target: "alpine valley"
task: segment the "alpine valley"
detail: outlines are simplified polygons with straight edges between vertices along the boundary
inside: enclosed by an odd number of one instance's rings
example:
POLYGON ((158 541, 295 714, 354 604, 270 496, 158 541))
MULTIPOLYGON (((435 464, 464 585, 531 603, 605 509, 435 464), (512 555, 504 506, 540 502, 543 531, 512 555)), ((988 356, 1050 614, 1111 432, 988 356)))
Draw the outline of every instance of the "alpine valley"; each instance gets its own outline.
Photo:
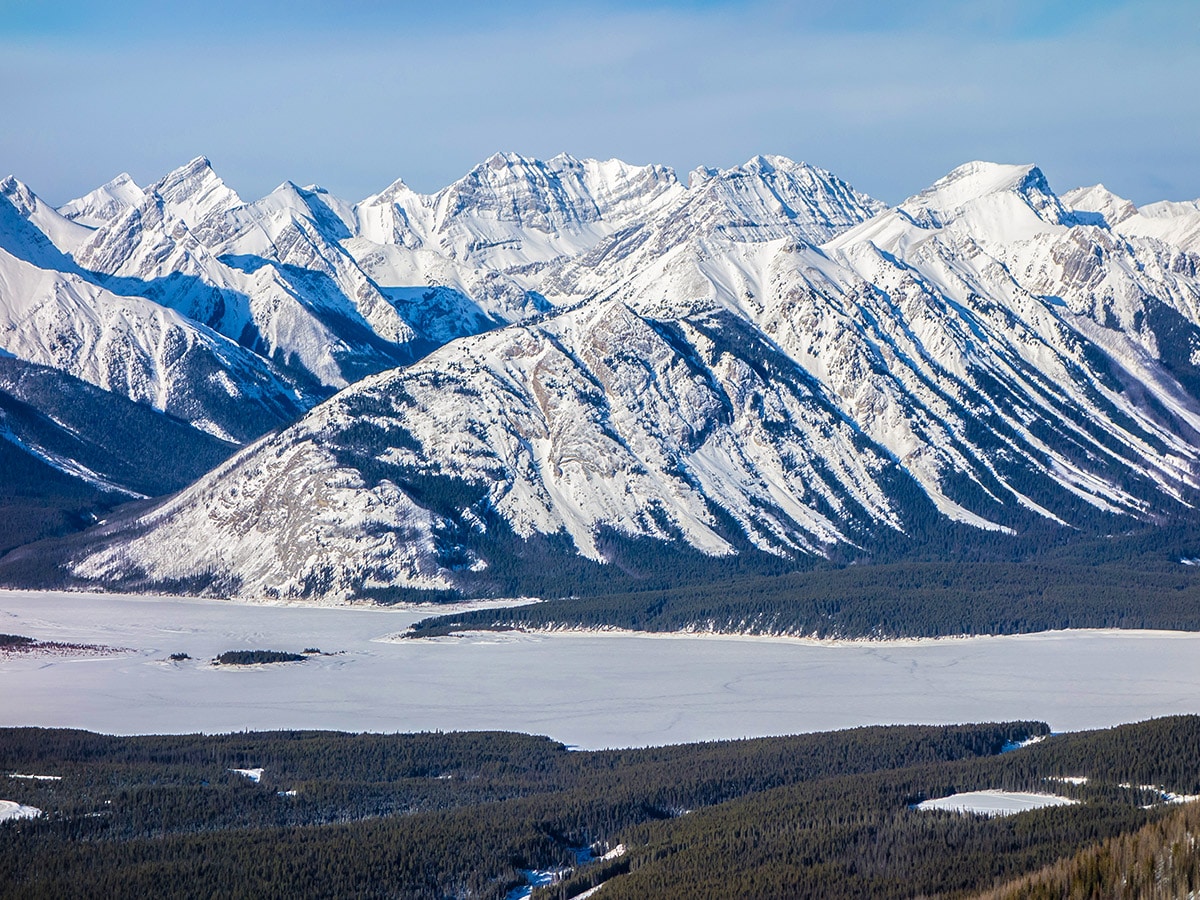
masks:
MULTIPOLYGON (((1138 565, 1195 600, 1196 506, 1200 499, 1200 201, 1136 206, 1098 186, 1056 194, 1036 166, 970 162, 891 209, 824 170, 773 155, 680 178, 668 168, 560 156, 544 161, 501 153, 435 194, 419 194, 399 181, 357 204, 287 182, 257 202, 244 202, 201 157, 144 188, 125 175, 55 210, 13 177, 0 183, 0 445, 3 464, 0 582, 10 586, 172 592, 248 598, 378 599, 613 593, 873 568, 1041 560, 1138 565)), ((1170 592, 1147 574, 1146 590, 1170 592)))

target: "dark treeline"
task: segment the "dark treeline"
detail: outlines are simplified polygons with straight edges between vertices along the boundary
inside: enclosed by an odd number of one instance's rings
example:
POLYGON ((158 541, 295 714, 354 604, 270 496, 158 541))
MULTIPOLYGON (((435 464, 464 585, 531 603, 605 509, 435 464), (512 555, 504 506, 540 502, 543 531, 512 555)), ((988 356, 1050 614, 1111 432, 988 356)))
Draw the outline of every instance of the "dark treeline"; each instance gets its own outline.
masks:
POLYGON ((305 655, 290 652, 258 649, 259 650, 234 650, 223 652, 215 658, 215 662, 222 665, 247 665, 292 662, 301 662, 306 659, 305 655))
POLYGON ((1144 628, 1200 630, 1200 570, 1179 563, 1132 569, 1114 565, 1090 566, 1059 562, 1039 563, 897 563, 737 579, 717 584, 619 594, 564 598, 516 608, 482 610, 428 618, 414 625, 413 636, 435 636, 467 629, 616 627, 659 632, 693 629, 764 634, 791 634, 829 638, 941 636, 1030 632, 1064 628, 1144 628))
POLYGON ((584 865, 542 896, 559 898, 604 880, 604 896, 906 896, 983 890, 1159 820, 1165 813, 1141 808, 1150 792, 1119 787, 1123 781, 1189 791, 1200 781, 1200 717, 1179 717, 1095 733, 1055 736, 1011 753, 998 752, 1011 742, 1048 731, 1041 723, 944 727, 874 727, 834 733, 629 750, 572 752, 550 739, 503 733, 364 735, 305 732, 111 738, 74 730, 0 729, 0 775, 7 798, 45 809, 45 817, 0 826, 0 896, 367 896, 500 898, 524 881, 521 870, 575 867, 578 849, 627 846, 624 856, 584 865), (921 799, 981 788, 1052 789, 1085 802, 998 820, 910 810, 921 799), (61 776, 57 781, 5 780, 13 772, 61 776), (263 767, 258 784, 229 770, 263 767), (1092 780, 1077 786, 1046 779, 1083 774, 1092 780))
POLYGON ((1200 804, 1192 803, 1134 833, 1112 838, 1044 869, 983 895, 979 900, 1056 900, 1060 898, 1080 898, 1103 897, 1118 900, 1185 900, 1200 894, 1200 804))

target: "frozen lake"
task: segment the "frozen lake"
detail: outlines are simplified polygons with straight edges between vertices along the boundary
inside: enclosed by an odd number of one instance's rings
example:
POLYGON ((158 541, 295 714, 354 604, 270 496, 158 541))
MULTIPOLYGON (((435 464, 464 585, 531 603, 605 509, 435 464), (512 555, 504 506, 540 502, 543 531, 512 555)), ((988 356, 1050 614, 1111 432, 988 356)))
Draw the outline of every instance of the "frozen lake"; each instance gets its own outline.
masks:
POLYGON ((1101 727, 1174 713, 1200 713, 1200 633, 1087 631, 952 640, 863 644, 817 644, 785 639, 612 634, 488 635, 433 641, 388 641, 429 610, 264 606, 172 598, 0 591, 0 631, 51 641, 102 644, 134 650, 113 659, 0 656, 0 725, 70 726, 111 733, 204 732, 293 728, 383 731, 498 729, 544 734, 582 748, 643 745, 836 729, 868 724, 972 722, 1023 718, 1047 721, 1055 731, 1101 727), (301 663, 249 668, 213 667, 210 658, 228 649, 302 650, 310 646, 334 653, 301 663), (165 661, 179 651, 195 658, 182 664, 165 661))

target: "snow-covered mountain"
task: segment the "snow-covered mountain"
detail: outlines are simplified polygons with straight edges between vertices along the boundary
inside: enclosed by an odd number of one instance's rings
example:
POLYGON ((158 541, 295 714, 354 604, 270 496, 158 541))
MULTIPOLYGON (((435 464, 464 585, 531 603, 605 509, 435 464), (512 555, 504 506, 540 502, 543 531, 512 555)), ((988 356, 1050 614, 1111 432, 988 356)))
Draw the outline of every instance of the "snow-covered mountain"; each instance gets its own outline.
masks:
POLYGON ((1200 498, 1200 274, 1196 204, 1154 204, 1140 210, 1099 186, 1056 195, 1037 167, 969 163, 890 210, 821 168, 763 156, 728 170, 696 170, 685 186, 665 167, 497 155, 435 195, 419 195, 400 182, 355 205, 289 182, 256 203, 243 203, 199 160, 142 192, 103 190, 63 211, 106 222, 83 240, 59 224, 19 260, 70 258, 54 275, 139 295, 270 366, 306 406, 324 389, 347 386, 291 426, 258 441, 181 493, 134 517, 115 517, 56 558, 79 584, 181 585, 248 596, 349 596, 387 587, 486 589, 493 575, 573 557, 622 564, 633 547, 675 547, 716 558, 737 554, 862 556, 951 526, 993 536, 1056 527, 1083 532, 1188 517, 1200 498))
POLYGON ((55 369, 0 355, 0 469, 3 473, 3 489, 0 493, 0 551, 49 535, 74 530, 116 504, 179 490, 230 455, 236 448, 186 424, 109 391, 102 390, 55 369))

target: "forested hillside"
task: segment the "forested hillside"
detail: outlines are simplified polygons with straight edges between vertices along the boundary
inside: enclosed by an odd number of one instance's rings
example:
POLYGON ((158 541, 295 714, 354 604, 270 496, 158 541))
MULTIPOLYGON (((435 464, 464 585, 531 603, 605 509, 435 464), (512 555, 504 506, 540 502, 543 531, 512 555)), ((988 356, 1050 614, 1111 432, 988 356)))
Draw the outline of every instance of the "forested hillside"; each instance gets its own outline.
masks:
POLYGON ((1048 730, 1038 723, 945 727, 875 727, 835 733, 633 750, 574 752, 545 738, 499 733, 380 735, 292 732, 208 736, 108 737, 83 732, 18 729, 0 730, 0 773, 52 778, 0 777, 4 798, 45 811, 41 817, 0 825, 0 897, 390 896, 500 898, 532 880, 557 878, 538 896, 566 898, 603 882, 602 897, 858 897, 965 896, 1072 857, 1101 841, 1133 833, 1172 814, 1160 791, 1200 793, 1200 718, 1180 717, 1099 732, 1049 737, 1011 752, 1000 752, 1048 730), (914 810, 920 800, 981 788, 1051 791, 1083 802, 999 819, 914 810))
POLYGON ((1084 565, 1074 561, 1049 560, 1045 562, 909 562, 728 579, 717 583, 561 598, 537 604, 432 616, 414 625, 410 637, 431 637, 471 630, 623 628, 647 632, 709 631, 830 638, 893 638, 1022 633, 1065 628, 1134 628, 1200 630, 1200 569, 1168 561, 1147 565, 1084 565))

